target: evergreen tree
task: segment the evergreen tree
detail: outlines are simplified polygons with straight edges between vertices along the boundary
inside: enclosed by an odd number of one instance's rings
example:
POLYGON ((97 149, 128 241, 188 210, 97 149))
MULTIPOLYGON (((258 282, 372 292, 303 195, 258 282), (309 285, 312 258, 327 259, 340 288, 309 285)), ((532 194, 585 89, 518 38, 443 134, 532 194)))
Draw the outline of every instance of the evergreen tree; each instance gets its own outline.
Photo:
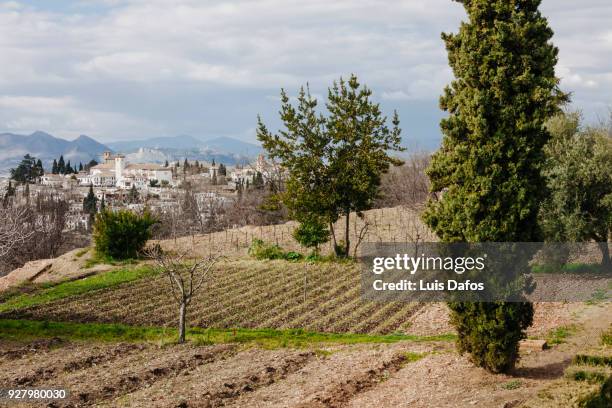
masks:
POLYGON ((52 174, 57 174, 59 173, 57 160, 55 159, 53 160, 52 169, 52 174))
POLYGON ((10 179, 9 182, 3 196, 3 200, 2 204, 4 208, 8 207, 10 199, 10 198, 15 196, 16 192, 15 186, 14 188, 10 179))
POLYGON ((83 167, 82 162, 79 162, 78 172, 79 170, 79 172, 83 171, 83 167))
POLYGON ((62 154, 58 162, 58 174, 65 174, 66 166, 65 167, 65 162, 62 154))
POLYGON ((97 198, 94 193, 93 189, 93 185, 91 184, 87 195, 83 201, 83 212, 90 216, 90 225, 92 225, 95 215, 97 212, 97 198))
POLYGON ((44 174, 44 168, 41 160, 39 159, 38 158, 36 165, 36 169, 37 177, 42 177, 44 174))
POLYGON ((259 119, 257 135, 270 157, 280 159, 280 164, 290 172, 284 203, 289 209, 293 218, 299 221, 306 221, 316 215, 324 218, 329 222, 334 239, 333 223, 341 216, 345 216, 344 245, 335 245, 337 255, 348 256, 350 252, 350 214, 370 209, 378 195, 382 174, 388 171, 390 165, 400 165, 401 161, 388 155, 394 151, 402 151, 398 115, 394 113, 391 129, 387 125, 387 118, 383 116, 379 106, 371 100, 372 91, 359 83, 356 76, 352 75, 348 81, 341 79, 329 89, 327 107, 329 114, 326 118, 316 112, 317 100, 302 88, 298 96, 297 108, 293 106, 285 90, 281 92, 281 118, 285 128, 275 135, 269 132, 259 119))
POLYGON ((263 176, 261 172, 257 172, 254 178, 253 179, 253 186, 256 188, 262 188, 264 185, 264 181, 263 176))
POLYGON ((88 171, 93 167, 99 164, 96 160, 92 160, 86 164, 85 169, 87 171, 88 171))
POLYGON ((218 174, 221 176, 225 176, 227 175, 227 171, 226 166, 222 163, 220 163, 219 166, 218 170, 218 174))
MULTIPOLYGON (((429 202, 423 218, 443 242, 538 242, 541 236, 538 229, 537 216, 545 189, 540 166, 544 161, 543 148, 550 136, 543 125, 568 98, 559 88, 554 69, 557 61, 557 49, 550 43, 553 33, 538 9, 541 0, 460 0, 466 10, 469 21, 462 24, 457 34, 442 34, 455 79, 445 90, 439 105, 450 115, 440 123, 444 138, 441 148, 433 157, 428 173, 433 191, 440 194, 440 198, 429 202)), ((468 352, 475 363, 495 372, 510 370, 514 366, 518 353, 518 341, 525 337, 524 330, 532 323, 533 309, 531 303, 476 303, 450 302, 451 320, 459 333, 458 344, 459 352, 468 352)))
POLYGON ((166 168, 169 167, 169 164, 167 159, 164 164, 164 168, 165 166, 166 168))
POLYGON ((35 182, 36 179, 42 175, 39 168, 38 168, 36 159, 28 154, 26 154, 20 163, 17 167, 10 170, 11 179, 19 183, 30 183, 35 182))
POLYGON ((100 203, 99 210, 100 212, 104 212, 106 208, 105 199, 104 195, 103 195, 100 203))
POLYGON ((72 174, 73 172, 73 170, 71 166, 70 160, 69 159, 65 166, 64 173, 65 174, 72 174))

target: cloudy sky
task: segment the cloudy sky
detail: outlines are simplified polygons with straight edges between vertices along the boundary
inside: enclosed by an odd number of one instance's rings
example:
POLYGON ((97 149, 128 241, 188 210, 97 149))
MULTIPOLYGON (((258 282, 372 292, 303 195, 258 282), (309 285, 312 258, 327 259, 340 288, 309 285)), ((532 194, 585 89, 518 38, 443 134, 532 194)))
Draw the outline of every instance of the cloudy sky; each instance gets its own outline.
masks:
MULTIPOLYGON (((456 30, 465 15, 461 5, 449 0, 180 0, 0 1, 0 132, 28 133, 40 129, 68 139, 85 133, 102 141, 108 141, 188 134, 201 137, 230 136, 254 142, 256 117, 259 112, 270 125, 277 126, 278 94, 281 86, 294 93, 300 85, 309 82, 314 94, 324 95, 329 84, 340 76, 355 73, 372 88, 385 111, 399 110, 406 145, 429 150, 439 143, 438 122, 442 114, 437 108, 438 95, 451 77, 439 32, 456 30)), ((564 90, 573 92, 574 106, 582 109, 590 122, 605 116, 612 103, 612 9, 611 0, 543 0, 542 8, 556 34, 554 42, 560 49, 560 62, 557 68, 564 90)))

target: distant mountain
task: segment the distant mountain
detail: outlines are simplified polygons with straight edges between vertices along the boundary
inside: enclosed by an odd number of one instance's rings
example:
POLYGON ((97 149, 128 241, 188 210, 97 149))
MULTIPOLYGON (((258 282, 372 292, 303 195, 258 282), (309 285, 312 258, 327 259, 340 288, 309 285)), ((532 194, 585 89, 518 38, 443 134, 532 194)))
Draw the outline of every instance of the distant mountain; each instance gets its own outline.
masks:
POLYGON ((86 163, 93 159, 100 161, 100 157, 104 151, 110 151, 110 148, 85 135, 81 135, 76 139, 71 141, 56 137, 42 131, 38 131, 28 135, 21 135, 9 133, 0 134, 0 174, 8 173, 9 169, 15 167, 21 160, 25 154, 29 154, 43 161, 44 168, 49 170, 53 159, 57 159, 62 154, 66 161, 70 160, 71 164, 86 163))
POLYGON ((183 135, 173 137, 161 137, 141 140, 121 141, 107 143, 110 147, 118 152, 131 153, 141 148, 158 149, 193 149, 201 147, 202 141, 191 136, 183 135))
POLYGON ((264 151, 260 146, 229 137, 220 137, 204 140, 188 135, 181 135, 173 137, 162 137, 143 140, 122 141, 107 143, 113 150, 126 154, 131 161, 148 161, 159 162, 163 160, 181 160, 185 158, 191 160, 210 161, 214 160, 230 165, 250 161, 264 151))

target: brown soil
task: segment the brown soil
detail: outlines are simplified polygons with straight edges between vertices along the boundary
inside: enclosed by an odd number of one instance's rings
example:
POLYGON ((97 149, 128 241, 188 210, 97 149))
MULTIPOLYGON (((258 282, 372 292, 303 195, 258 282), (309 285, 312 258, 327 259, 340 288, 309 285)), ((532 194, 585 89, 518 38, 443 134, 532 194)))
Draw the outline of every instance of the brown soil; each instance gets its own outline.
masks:
MULTIPOLYGON (((322 350, 281 349, 277 350, 241 349, 234 345, 215 346, 132 344, 96 344, 67 342, 55 339, 25 343, 0 341, 0 388, 17 387, 64 387, 70 391, 70 399, 40 406, 69 407, 96 406, 119 407, 382 407, 540 407, 548 405, 539 399, 542 393, 571 395, 564 385, 563 373, 574 355, 598 346, 601 332, 612 326, 612 303, 597 305, 568 307, 571 316, 550 318, 551 311, 565 308, 542 308, 537 321, 548 327, 554 323, 574 324, 579 330, 565 342, 546 351, 526 353, 513 373, 495 375, 473 366, 466 357, 457 355, 451 342, 372 344, 329 346, 322 350), (417 361, 409 361, 417 352, 422 358, 417 361)), ((565 406, 563 400, 551 399, 559 406, 565 406)))

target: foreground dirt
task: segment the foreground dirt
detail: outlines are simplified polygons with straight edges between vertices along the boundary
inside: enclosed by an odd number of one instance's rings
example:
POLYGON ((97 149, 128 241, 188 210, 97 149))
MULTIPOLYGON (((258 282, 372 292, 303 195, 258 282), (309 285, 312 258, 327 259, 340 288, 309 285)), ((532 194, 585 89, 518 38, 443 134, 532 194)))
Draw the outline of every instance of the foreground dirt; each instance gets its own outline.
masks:
MULTIPOLYGON (((38 406, 67 407, 102 406, 111 407, 464 407, 518 407, 571 406, 554 396, 556 389, 571 396, 572 391, 562 387, 564 371, 574 355, 598 347, 601 332, 612 327, 612 303, 568 307, 572 315, 556 322, 576 325, 577 331, 563 343, 548 350, 524 355, 516 370, 510 374, 494 375, 473 366, 466 358, 457 354, 451 342, 376 344, 325 347, 321 349, 288 349, 266 350, 235 345, 196 346, 192 345, 118 344, 99 344, 66 342, 59 339, 40 340, 30 343, 0 342, 0 388, 29 387, 64 387, 70 391, 70 399, 38 406), (553 396, 543 401, 541 395, 553 396)), ((552 324, 546 317, 546 308, 541 308, 540 322, 552 324)))

